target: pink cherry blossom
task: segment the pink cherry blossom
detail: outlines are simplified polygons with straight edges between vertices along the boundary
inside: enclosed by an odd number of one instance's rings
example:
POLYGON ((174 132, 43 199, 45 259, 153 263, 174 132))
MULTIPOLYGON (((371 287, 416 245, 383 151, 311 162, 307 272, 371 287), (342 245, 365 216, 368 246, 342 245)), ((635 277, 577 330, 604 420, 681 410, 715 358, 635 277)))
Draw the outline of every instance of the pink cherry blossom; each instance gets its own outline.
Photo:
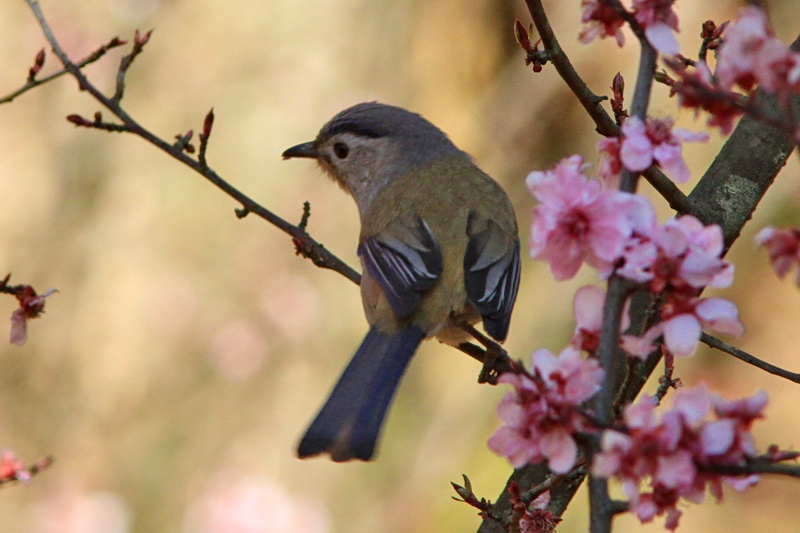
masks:
POLYGON ((534 211, 531 239, 530 243, 532 256, 549 262, 552 273, 558 281, 573 278, 584 261, 604 272, 610 272, 614 263, 623 250, 626 240, 632 233, 631 219, 627 212, 630 207, 639 205, 631 202, 629 194, 611 190, 605 190, 599 182, 587 179, 582 172, 584 160, 576 155, 563 160, 551 171, 531 173, 525 181, 533 194, 540 202, 534 211))
POLYGON ((626 120, 621 129, 623 134, 620 151, 620 157, 625 168, 635 172, 641 172, 648 168, 655 162, 678 182, 686 182, 690 176, 689 170, 682 157, 681 142, 686 141, 706 141, 709 137, 704 133, 695 133, 679 128, 673 129, 673 121, 667 118, 663 119, 648 119, 646 123, 639 118, 634 116, 626 120))
POLYGON ((664 54, 674 55, 679 53, 679 46, 674 34, 679 29, 677 15, 673 9, 674 0, 633 0, 634 17, 643 27, 648 41, 658 51, 664 54))
POLYGON ((621 29, 625 23, 624 18, 620 15, 616 9, 612 7, 602 0, 582 0, 581 4, 583 11, 581 21, 585 24, 579 36, 579 40, 584 44, 588 44, 596 38, 614 37, 617 43, 620 48, 624 43, 624 36, 621 29))
POLYGON ((6 482, 14 480, 26 483, 30 481, 32 477, 31 471, 22 461, 18 459, 14 451, 9 449, 3 449, 0 453, 0 481, 6 482))
POLYGON ((598 150, 603 156, 598 166, 598 175, 605 184, 607 189, 617 189, 619 186, 619 180, 623 165, 620 155, 621 143, 619 137, 607 137, 602 139, 598 143, 598 150))
POLYGON ((529 503, 524 500, 519 485, 513 480, 509 483, 508 490, 512 511, 516 516, 520 516, 518 523, 518 529, 519 533, 550 533, 555 531, 557 524, 561 522, 561 518, 547 510, 551 499, 550 491, 545 491, 529 503))
MULTIPOLYGON (((762 246, 766 248, 769 255, 770 262, 778 277, 783 278, 796 265, 800 262, 800 229, 795 228, 779 229, 771 227, 764 227, 756 236, 756 242, 758 246, 762 246)), ((800 270, 797 270, 795 282, 800 286, 800 270)))
POLYGON ((757 82, 755 64, 763 46, 772 36, 767 26, 766 17, 762 10, 754 7, 743 9, 738 19, 727 28, 724 36, 725 40, 718 52, 718 58, 716 75, 723 87, 729 88, 737 84, 747 91, 751 90, 757 82))
POLYGON ((23 346, 27 339, 27 321, 31 319, 39 317, 44 311, 45 299, 58 290, 50 289, 41 295, 37 295, 35 290, 30 285, 24 285, 19 287, 15 295, 19 303, 19 307, 12 312, 11 320, 10 343, 19 346, 23 346))
MULTIPOLYGON (((734 266, 720 257, 724 248, 724 240, 721 228, 717 225, 704 226, 696 217, 685 215, 667 221, 659 230, 651 233, 652 239, 639 242, 632 252, 645 255, 644 259, 633 258, 637 268, 633 271, 636 275, 630 279, 637 281, 650 281, 651 292, 660 293, 666 289, 683 292, 690 296, 694 296, 697 290, 709 286, 720 288, 728 287, 733 281, 734 266), (655 255, 649 268, 642 264, 645 259, 653 256, 655 247, 655 255), (653 246, 648 248, 647 242, 653 246)), ((628 271, 623 267, 620 272, 624 275, 628 271)))
MULTIPOLYGON (((605 289, 592 285, 586 285, 577 290, 573 302, 573 311, 576 322, 576 327, 570 342, 575 348, 592 353, 597 350, 601 330, 604 304, 606 293, 605 289)), ((620 327, 621 331, 626 330, 630 324, 629 310, 630 300, 625 303, 620 327)))
POLYGON ((663 321, 649 328, 642 337, 622 335, 622 347, 632 355, 643 358, 655 349, 655 340, 662 335, 667 349, 673 354, 679 356, 690 356, 694 354, 703 331, 707 330, 739 336, 744 333, 744 327, 738 317, 738 310, 735 304, 722 298, 677 298, 666 303, 662 311, 663 321))
POLYGON ((622 276, 640 283, 647 282, 652 293, 664 296, 665 302, 661 310, 661 322, 650 328, 640 337, 624 334, 621 339, 623 348, 632 355, 644 358, 655 349, 655 341, 663 336, 666 347, 672 354, 686 356, 694 353, 703 329, 740 336, 744 329, 738 318, 738 312, 735 304, 720 298, 701 299, 697 297, 698 290, 708 286, 723 288, 729 286, 733 279, 733 266, 720 258, 725 246, 721 228, 716 225, 705 226, 693 216, 687 215, 667 221, 660 229, 635 232, 626 244, 622 255, 623 261, 617 272, 622 276))
POLYGON ((577 447, 573 435, 577 432, 590 431, 590 426, 577 409, 579 405, 597 392, 603 377, 603 371, 595 359, 582 359, 578 350, 569 346, 557 356, 542 348, 532 355, 532 374, 522 373, 507 373, 500 376, 499 381, 513 385, 514 390, 506 395, 498 407, 498 415, 504 425, 499 428, 489 440, 489 447, 498 454, 508 458, 515 468, 530 463, 538 463, 547 459, 550 469, 557 473, 566 473, 574 466, 577 456, 577 447))
POLYGON ((757 83, 768 91, 781 93, 796 92, 800 89, 800 55, 790 50, 787 46, 776 39, 767 24, 767 19, 763 10, 751 6, 742 10, 739 18, 732 23, 725 32, 725 39, 719 50, 716 74, 722 87, 727 88, 737 85, 746 91, 752 90, 757 83))
POLYGON ((732 477, 719 474, 714 467, 729 466, 743 466, 749 458, 755 457, 756 453, 750 428, 753 420, 760 417, 766 402, 766 395, 760 391, 750 398, 730 402, 709 393, 704 384, 695 388, 676 392, 672 408, 657 417, 655 401, 650 397, 644 397, 638 402, 627 407, 624 413, 625 428, 621 430, 605 430, 601 436, 601 452, 594 457, 592 469, 594 475, 607 478, 616 477, 622 482, 623 491, 629 500, 629 509, 644 523, 662 515, 666 515, 665 528, 672 530, 676 528, 682 513, 678 508, 681 500, 697 503, 703 502, 707 489, 718 499, 722 499, 722 481, 740 491, 756 482, 759 477, 752 475, 732 477))
POLYGON ((672 90, 678 97, 680 106, 708 112, 710 116, 707 122, 709 127, 719 127, 722 133, 726 135, 732 131, 735 119, 742 115, 744 111, 741 103, 742 95, 728 90, 718 85, 705 62, 699 61, 694 64, 694 68, 690 68, 680 61, 667 58, 664 62, 678 75, 678 80, 673 82, 672 90))

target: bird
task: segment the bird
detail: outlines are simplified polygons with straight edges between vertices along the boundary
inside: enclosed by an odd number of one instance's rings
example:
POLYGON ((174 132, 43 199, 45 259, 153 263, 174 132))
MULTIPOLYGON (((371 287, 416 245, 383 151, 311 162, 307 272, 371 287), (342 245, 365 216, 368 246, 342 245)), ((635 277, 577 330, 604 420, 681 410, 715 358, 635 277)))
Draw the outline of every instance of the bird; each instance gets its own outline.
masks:
POLYGON ((438 128, 425 118, 404 108, 376 102, 364 102, 341 111, 323 126, 314 140, 285 149, 282 158, 311 158, 356 201, 361 225, 357 251, 362 266, 361 295, 369 331, 298 445, 297 454, 301 459, 327 453, 333 461, 372 460, 386 414, 408 364, 422 341, 432 337, 455 346, 469 338, 462 325, 481 322, 486 333, 500 343, 506 339, 520 278, 520 248, 517 222, 512 204, 501 186, 485 173, 438 128))

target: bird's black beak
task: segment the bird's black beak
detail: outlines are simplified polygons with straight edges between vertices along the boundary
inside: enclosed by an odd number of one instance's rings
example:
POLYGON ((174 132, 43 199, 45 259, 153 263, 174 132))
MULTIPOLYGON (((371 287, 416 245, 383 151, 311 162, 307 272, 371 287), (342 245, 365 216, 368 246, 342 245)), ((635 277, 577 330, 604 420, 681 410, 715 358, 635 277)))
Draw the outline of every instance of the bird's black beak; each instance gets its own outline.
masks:
POLYGON ((316 159, 319 155, 314 146, 314 142, 307 142, 291 147, 284 151, 282 155, 283 159, 296 158, 311 158, 316 159))

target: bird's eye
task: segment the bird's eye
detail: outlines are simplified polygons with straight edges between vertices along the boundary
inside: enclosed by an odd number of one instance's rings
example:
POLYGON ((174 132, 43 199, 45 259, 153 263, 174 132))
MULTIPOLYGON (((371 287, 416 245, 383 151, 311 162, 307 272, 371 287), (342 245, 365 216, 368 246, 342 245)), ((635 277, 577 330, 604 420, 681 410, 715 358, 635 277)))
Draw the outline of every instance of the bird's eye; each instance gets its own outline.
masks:
POLYGON ((348 156, 349 152, 349 147, 344 143, 339 142, 334 144, 333 149, 335 155, 340 159, 344 159, 348 156))

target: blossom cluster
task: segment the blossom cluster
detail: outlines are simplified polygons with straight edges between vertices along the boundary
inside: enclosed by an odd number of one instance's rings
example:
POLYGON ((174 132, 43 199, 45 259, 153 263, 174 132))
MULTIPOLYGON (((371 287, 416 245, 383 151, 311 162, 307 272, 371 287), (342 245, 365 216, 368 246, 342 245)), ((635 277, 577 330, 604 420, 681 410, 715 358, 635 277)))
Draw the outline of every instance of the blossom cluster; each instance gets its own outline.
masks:
MULTIPOLYGON (((580 407, 600 389, 604 373, 595 358, 582 359, 580 350, 593 354, 599 348, 606 291, 591 285, 580 288, 574 299, 576 327, 568 347, 557 356, 546 350, 534 352, 531 372, 522 370, 502 375, 499 381, 514 386, 497 409, 504 425, 490 438, 489 446, 516 466, 546 461, 553 473, 567 473, 577 464, 580 438, 600 438, 601 451, 591 458, 593 476, 620 479, 631 509, 643 523, 666 514, 666 528, 676 529, 681 515, 680 501, 703 502, 707 491, 721 500, 723 482, 740 491, 757 482, 757 475, 729 476, 720 472, 746 466, 757 455, 750 427, 761 416, 767 401, 765 392, 732 403, 709 393, 705 385, 675 393, 673 408, 656 414, 657 401, 649 396, 626 408, 621 419, 602 429, 580 407)), ((565 158, 551 170, 531 172, 525 182, 538 203, 533 213, 530 247, 532 257, 546 261, 556 280, 571 280, 585 263, 597 270, 602 280, 617 275, 660 296, 658 321, 640 336, 620 334, 620 346, 633 357, 644 357, 656 350, 661 338, 665 355, 693 355, 704 329, 739 336, 744 330, 735 304, 725 299, 699 297, 705 287, 728 288, 733 282, 734 266, 722 258, 726 246, 722 229, 686 214, 659 224, 653 205, 641 196, 618 190, 622 171, 641 173, 655 165, 680 184, 691 178, 682 154, 682 142, 708 140, 708 135, 675 128, 672 119, 629 116, 622 106, 622 82, 618 74, 612 105, 620 130, 619 136, 600 140, 599 181, 587 177, 585 160, 577 155, 565 158)), ((752 108, 746 96, 735 91, 752 91, 758 85, 775 94, 785 103, 789 94, 800 92, 800 55, 785 47, 769 30, 764 12, 752 6, 742 11, 738 20, 717 26, 710 20, 703 25, 701 62, 678 57, 664 59, 678 77, 677 81, 660 72, 659 79, 671 86, 683 106, 710 112, 709 124, 730 133, 734 119, 752 108), (716 73, 704 61, 707 50, 717 50, 716 73)), ((676 56, 679 51, 675 33, 679 24, 672 0, 632 0, 630 10, 617 1, 582 0, 582 42, 612 36, 621 47, 625 40, 621 29, 629 22, 661 54, 676 56)), ((756 240, 768 250, 775 271, 783 276, 800 261, 800 230, 764 229, 756 240)), ((619 333, 630 327, 626 302, 619 333)), ((795 454, 768 454, 769 460, 779 461, 795 454)))
POLYGON ((722 298, 701 298, 696 295, 705 287, 727 288, 733 282, 733 265, 720 258, 724 245, 721 228, 715 225, 705 226, 693 216, 686 215, 668 221, 648 238, 639 239, 626 252, 619 274, 635 281, 648 283, 652 292, 663 295, 665 302, 661 309, 661 322, 653 326, 640 338, 623 335, 623 345, 631 355, 644 357, 654 349, 653 341, 662 335, 667 349, 675 355, 688 356, 694 353, 703 328, 738 336, 744 332, 735 304, 722 298))
POLYGON ((653 349, 653 342, 663 335, 668 349, 678 355, 692 355, 704 328, 739 336, 743 331, 735 304, 719 298, 701 298, 697 296, 704 287, 728 287, 733 281, 733 266, 720 258, 724 248, 723 236, 719 225, 705 226, 693 216, 686 215, 658 226, 653 206, 642 197, 603 187, 601 183, 585 177, 583 161, 578 155, 562 160, 552 171, 530 173, 526 183, 540 203, 534 210, 531 241, 531 256, 548 262, 555 279, 562 280, 573 278, 584 262, 598 269, 603 279, 614 272, 635 282, 646 284, 653 293, 665 295, 666 303, 662 309, 662 321, 639 338, 626 336, 624 346, 632 355, 645 356, 653 349))
POLYGON ((748 109, 748 100, 732 89, 740 89, 750 94, 758 86, 778 96, 780 101, 785 105, 790 95, 800 92, 800 54, 793 51, 775 37, 769 26, 764 11, 752 5, 742 10, 738 18, 724 30, 724 39, 718 48, 716 67, 714 74, 704 61, 695 62, 691 69, 685 63, 674 60, 666 60, 668 64, 678 77, 678 81, 671 80, 672 90, 678 94, 680 106, 706 110, 710 115, 709 126, 719 126, 724 134, 729 134, 733 126, 733 120, 748 109))
POLYGON ((558 473, 568 473, 576 463, 578 448, 574 434, 591 430, 590 424, 577 408, 598 391, 604 374, 596 359, 582 359, 579 351, 569 346, 557 356, 545 349, 538 350, 532 356, 532 372, 503 373, 498 382, 512 385, 514 390, 506 394, 496 410, 503 424, 489 440, 489 446, 496 454, 506 457, 516 469, 528 463, 534 464, 547 460, 551 471, 558 473))
MULTIPOLYGON (((674 34, 679 28, 679 23, 677 15, 673 9, 675 0, 633 0, 632 9, 630 13, 643 30, 648 42, 661 53, 674 55, 680 51, 674 34)), ((581 42, 588 43, 598 37, 614 37, 619 46, 624 45, 624 37, 621 30, 625 23, 625 9, 621 6, 612 6, 609 2, 602 0, 582 0, 582 21, 585 25, 579 36, 581 42)))
POLYGON ((729 89, 736 85, 747 91, 751 91, 757 85, 770 92, 786 95, 800 91, 800 54, 792 51, 775 37, 768 25, 764 11, 756 7, 744 8, 738 19, 731 24, 725 33, 725 41, 720 47, 717 59, 716 77, 722 88, 729 89))
POLYGON ((615 477, 621 480, 623 490, 629 500, 630 509, 643 523, 665 514, 667 529, 675 530, 682 512, 676 507, 681 499, 696 503, 703 502, 707 488, 717 500, 721 500, 723 482, 740 491, 759 481, 757 475, 735 477, 719 474, 719 467, 742 466, 756 455, 753 437, 750 431, 753 421, 762 417, 762 412, 767 402, 767 395, 762 391, 742 400, 730 401, 709 393, 704 384, 691 390, 680 390, 674 397, 673 407, 658 416, 655 411, 656 403, 651 397, 645 397, 637 403, 627 407, 624 413, 625 430, 604 430, 601 439, 601 452, 595 456, 592 468, 594 475, 601 477, 615 477))
POLYGON ((599 149, 606 157, 600 168, 600 176, 612 186, 623 167, 634 172, 642 172, 655 163, 676 181, 682 183, 688 181, 690 177, 689 169, 682 157, 682 141, 708 141, 708 135, 703 132, 691 132, 682 128, 673 128, 674 122, 670 118, 656 119, 648 117, 646 122, 635 116, 625 120, 621 128, 622 136, 604 139, 599 143, 599 149))

